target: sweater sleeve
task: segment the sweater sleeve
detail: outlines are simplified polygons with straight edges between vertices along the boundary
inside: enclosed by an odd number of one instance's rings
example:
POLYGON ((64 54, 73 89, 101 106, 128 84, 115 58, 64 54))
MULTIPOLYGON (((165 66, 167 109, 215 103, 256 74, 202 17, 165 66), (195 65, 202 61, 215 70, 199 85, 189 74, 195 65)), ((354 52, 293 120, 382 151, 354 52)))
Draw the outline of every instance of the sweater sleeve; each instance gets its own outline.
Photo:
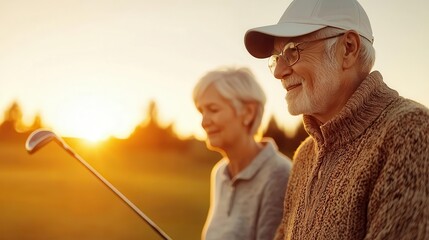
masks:
POLYGON ((367 221, 367 234, 365 239, 411 239, 416 240, 429 238, 428 232, 429 210, 429 119, 427 115, 422 116, 417 114, 409 115, 403 118, 389 130, 380 148, 382 158, 384 165, 376 181, 374 188, 369 197, 367 221))

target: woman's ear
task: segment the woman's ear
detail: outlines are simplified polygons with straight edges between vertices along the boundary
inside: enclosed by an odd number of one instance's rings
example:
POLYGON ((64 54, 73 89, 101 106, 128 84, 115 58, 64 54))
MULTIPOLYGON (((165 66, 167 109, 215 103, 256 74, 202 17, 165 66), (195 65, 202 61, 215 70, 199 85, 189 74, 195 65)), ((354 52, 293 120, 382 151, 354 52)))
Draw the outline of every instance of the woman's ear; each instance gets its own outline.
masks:
POLYGON ((254 121, 256 114, 257 108, 257 104, 255 103, 245 103, 243 107, 243 124, 244 126, 248 126, 254 121))
POLYGON ((341 46, 343 50, 342 53, 342 65, 343 69, 348 69, 352 67, 357 61, 359 53, 361 46, 361 41, 360 36, 356 31, 352 30, 350 30, 345 33, 342 38, 341 46))

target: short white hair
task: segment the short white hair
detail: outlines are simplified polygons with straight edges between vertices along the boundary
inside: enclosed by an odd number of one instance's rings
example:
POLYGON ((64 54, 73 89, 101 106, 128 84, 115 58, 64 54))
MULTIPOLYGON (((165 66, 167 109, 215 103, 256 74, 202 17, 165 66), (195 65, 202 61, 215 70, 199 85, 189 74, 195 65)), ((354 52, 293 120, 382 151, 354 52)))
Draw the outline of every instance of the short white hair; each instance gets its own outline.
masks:
MULTIPOLYGON (((374 65, 375 61, 375 50, 371 42, 364 37, 360 35, 361 43, 361 48, 358 57, 358 62, 361 64, 360 73, 364 75, 368 75, 371 71, 374 65)), ((337 28, 331 27, 326 27, 316 32, 314 38, 320 38, 327 37, 331 36, 345 32, 345 30, 337 28)), ((326 41, 326 52, 328 56, 329 60, 333 61, 335 54, 335 47, 339 39, 335 38, 334 39, 330 39, 326 41)))
POLYGON ((264 107, 266 102, 266 97, 264 92, 258 83, 254 75, 249 68, 242 67, 238 68, 230 67, 222 67, 205 74, 199 81, 194 88, 193 93, 193 99, 195 104, 207 88, 212 85, 218 90, 222 97, 230 101, 237 114, 242 108, 244 104, 253 103, 257 105, 257 109, 253 120, 250 124, 250 134, 255 135, 260 127, 264 111, 264 107))

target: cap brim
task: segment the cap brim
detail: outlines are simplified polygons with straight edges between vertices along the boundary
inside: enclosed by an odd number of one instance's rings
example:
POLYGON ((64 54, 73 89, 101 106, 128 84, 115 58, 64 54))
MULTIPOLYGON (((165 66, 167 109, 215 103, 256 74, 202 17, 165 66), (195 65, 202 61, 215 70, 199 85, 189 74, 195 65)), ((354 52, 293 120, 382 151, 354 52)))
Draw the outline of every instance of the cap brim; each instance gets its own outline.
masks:
POLYGON ((251 29, 246 32, 244 39, 246 48, 250 54, 256 58, 266 58, 271 56, 273 50, 275 37, 295 37, 304 35, 313 32, 327 26, 323 25, 306 24, 298 23, 289 23, 280 23, 273 25, 265 26, 251 29))

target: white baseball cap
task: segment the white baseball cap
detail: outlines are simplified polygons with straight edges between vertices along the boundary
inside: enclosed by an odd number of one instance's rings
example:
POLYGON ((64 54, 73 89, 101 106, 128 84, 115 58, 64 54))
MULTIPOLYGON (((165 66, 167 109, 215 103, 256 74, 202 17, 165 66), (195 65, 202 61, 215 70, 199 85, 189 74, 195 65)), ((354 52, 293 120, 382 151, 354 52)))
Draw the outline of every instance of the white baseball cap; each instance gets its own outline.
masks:
POLYGON ((367 39, 372 43, 374 39, 369 19, 361 5, 355 0, 294 0, 289 6, 284 13, 277 24, 254 28, 247 31, 244 38, 246 48, 251 55, 257 58, 266 58, 271 56, 275 37, 296 37, 311 33, 326 27, 333 27, 346 30, 354 30, 367 39))

